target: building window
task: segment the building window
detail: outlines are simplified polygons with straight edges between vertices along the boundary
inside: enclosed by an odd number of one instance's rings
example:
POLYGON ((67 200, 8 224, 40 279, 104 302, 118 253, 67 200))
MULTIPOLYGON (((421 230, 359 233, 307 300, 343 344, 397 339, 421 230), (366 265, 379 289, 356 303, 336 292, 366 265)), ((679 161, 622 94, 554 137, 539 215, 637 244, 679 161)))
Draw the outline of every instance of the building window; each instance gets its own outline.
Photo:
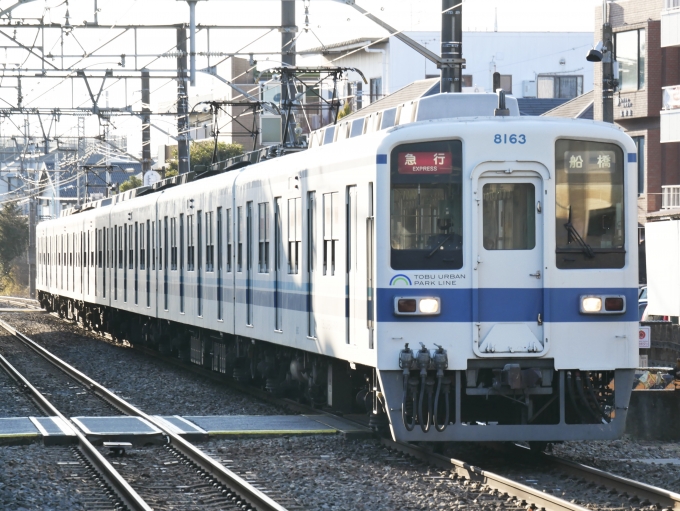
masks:
POLYGON ((500 75, 500 86, 503 91, 509 94, 512 94, 512 75, 500 75))
POLYGON ((644 89, 645 83, 645 68, 646 36, 645 29, 641 29, 615 33, 615 57, 619 64, 619 87, 621 91, 628 91, 644 89))
POLYGON ((540 75, 537 78, 537 98, 554 98, 571 99, 583 94, 583 75, 566 76, 540 75))
POLYGON ((370 78, 370 102, 372 103, 382 98, 383 97, 382 88, 382 78, 381 77, 377 78, 370 78))
POLYGON ((471 75, 462 75, 462 87, 472 87, 473 85, 473 76, 471 75))
POLYGON ((637 137, 632 137, 632 138, 636 145, 637 149, 637 175, 638 191, 638 195, 644 194, 645 190, 645 136, 639 136, 637 137))

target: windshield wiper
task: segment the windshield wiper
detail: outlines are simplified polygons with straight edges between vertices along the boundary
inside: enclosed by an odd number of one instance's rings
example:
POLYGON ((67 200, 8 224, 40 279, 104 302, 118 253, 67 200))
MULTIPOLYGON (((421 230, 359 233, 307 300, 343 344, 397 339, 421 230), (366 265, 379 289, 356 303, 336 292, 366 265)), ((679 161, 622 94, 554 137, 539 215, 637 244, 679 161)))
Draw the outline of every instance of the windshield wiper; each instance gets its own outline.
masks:
POLYGON ((595 254, 591 246, 584 241, 584 240, 573 225, 571 221, 571 213, 572 209, 570 204, 569 209, 568 221, 563 225, 568 232, 568 238, 567 243, 570 244, 572 240, 576 240, 581 247, 586 257, 590 258, 594 258, 595 254))
POLYGON ((426 258, 430 258, 451 238, 453 237, 454 233, 451 233, 439 243, 438 244, 431 252, 426 255, 426 258))

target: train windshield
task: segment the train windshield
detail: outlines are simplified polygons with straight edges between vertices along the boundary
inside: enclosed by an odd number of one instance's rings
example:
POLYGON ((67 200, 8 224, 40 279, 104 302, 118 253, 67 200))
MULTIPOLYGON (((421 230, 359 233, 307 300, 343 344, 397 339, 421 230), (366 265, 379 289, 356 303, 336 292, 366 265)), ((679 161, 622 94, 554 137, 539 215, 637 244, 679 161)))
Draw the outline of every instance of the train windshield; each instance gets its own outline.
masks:
POLYGON ((400 145, 393 150, 391 156, 391 265, 393 269, 459 269, 463 266, 462 247, 463 240, 462 211, 462 143, 458 141, 443 141, 400 145))
POLYGON ((556 182, 556 263, 558 268, 622 268, 625 263, 624 233, 625 229, 624 208, 624 152, 615 144, 569 140, 558 140, 556 144, 556 160, 555 164, 556 182))

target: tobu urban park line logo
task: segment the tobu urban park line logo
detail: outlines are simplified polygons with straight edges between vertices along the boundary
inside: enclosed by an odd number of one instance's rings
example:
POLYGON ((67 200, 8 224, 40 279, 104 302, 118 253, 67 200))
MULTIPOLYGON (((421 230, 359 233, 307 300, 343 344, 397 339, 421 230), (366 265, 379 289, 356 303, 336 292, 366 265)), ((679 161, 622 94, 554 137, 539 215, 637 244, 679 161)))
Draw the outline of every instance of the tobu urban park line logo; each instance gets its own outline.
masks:
POLYGON ((406 275, 402 274, 398 274, 394 276, 393 276, 390 282, 390 286, 397 286, 402 285, 411 286, 412 284, 411 279, 406 275))

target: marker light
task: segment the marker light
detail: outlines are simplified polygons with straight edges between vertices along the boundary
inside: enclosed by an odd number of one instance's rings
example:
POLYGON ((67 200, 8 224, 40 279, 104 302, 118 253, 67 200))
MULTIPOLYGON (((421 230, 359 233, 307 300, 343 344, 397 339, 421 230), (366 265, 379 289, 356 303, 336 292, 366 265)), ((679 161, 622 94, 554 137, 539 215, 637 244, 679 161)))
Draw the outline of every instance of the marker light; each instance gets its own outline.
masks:
POLYGON ((397 311, 400 313, 416 313, 416 300, 408 298, 403 298, 398 300, 397 307, 397 311))
POLYGON ((581 306, 581 311, 587 313, 597 313, 601 311, 602 307, 602 299, 598 297, 594 297, 582 297, 581 306))
POLYGON ((439 301, 434 298, 424 298, 419 301, 419 308, 421 313, 428 314, 435 314, 439 313, 439 301))
POLYGON ((625 302, 623 297, 605 297, 605 310, 609 312, 620 312, 624 311, 625 307, 625 302))

